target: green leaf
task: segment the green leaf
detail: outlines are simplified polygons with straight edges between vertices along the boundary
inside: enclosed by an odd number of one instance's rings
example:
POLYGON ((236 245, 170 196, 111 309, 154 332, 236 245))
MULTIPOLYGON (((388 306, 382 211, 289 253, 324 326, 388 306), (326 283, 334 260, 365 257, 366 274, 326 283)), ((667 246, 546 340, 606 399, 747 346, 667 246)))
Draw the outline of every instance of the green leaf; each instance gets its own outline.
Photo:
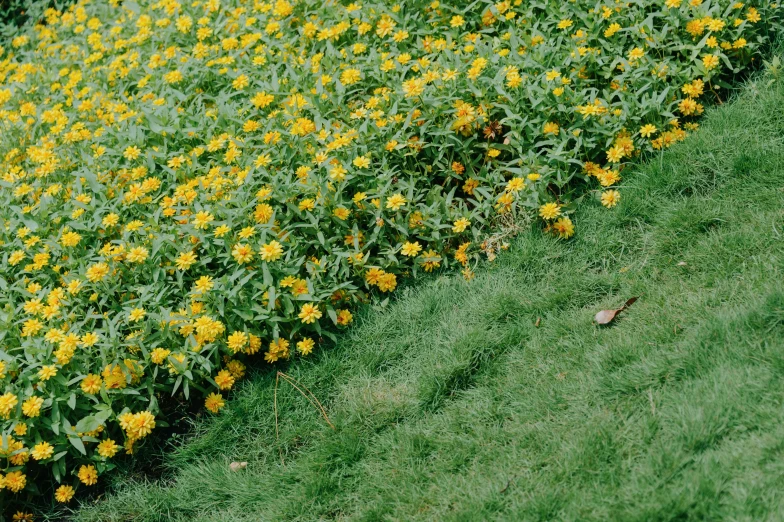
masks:
POLYGON ((69 441, 81 454, 86 455, 86 450, 81 438, 77 437, 70 437, 69 435, 68 439, 69 441))
POLYGON ((102 424, 102 422, 94 416, 86 416, 79 421, 74 427, 75 430, 80 433, 84 433, 91 432, 98 429, 102 424))
MULTIPOLYGON (((68 452, 66 451, 62 451, 57 453, 52 457, 52 461, 55 462, 59 460, 66 455, 67 455, 68 452)), ((55 469, 57 468, 52 468, 55 469)))

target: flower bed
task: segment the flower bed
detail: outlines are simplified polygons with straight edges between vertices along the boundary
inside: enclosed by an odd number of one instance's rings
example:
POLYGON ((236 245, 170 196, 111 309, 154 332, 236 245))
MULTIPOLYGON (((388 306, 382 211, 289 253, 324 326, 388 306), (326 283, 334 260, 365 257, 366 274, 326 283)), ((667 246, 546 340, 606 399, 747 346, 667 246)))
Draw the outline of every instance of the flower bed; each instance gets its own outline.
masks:
POLYGON ((451 3, 427 2, 345 4, 314 2, 100 2, 83 0, 62 13, 49 9, 37 23, 17 30, 0 53, 0 218, 0 288, 3 300, 0 362, 3 471, 0 494, 18 499, 50 487, 30 477, 54 477, 56 501, 69 502, 77 488, 92 488, 121 451, 131 452, 162 421, 159 401, 168 396, 200 401, 216 413, 252 358, 272 363, 312 352, 324 338, 352 322, 352 306, 373 293, 392 293, 403 276, 455 265, 469 278, 475 251, 494 255, 495 245, 481 240, 501 215, 538 215, 545 231, 568 239, 575 231, 568 211, 576 199, 589 194, 611 208, 619 201, 623 165, 641 152, 665 148, 685 137, 708 100, 721 99, 727 80, 750 66, 781 25, 779 5, 766 2, 691 1, 451 3))

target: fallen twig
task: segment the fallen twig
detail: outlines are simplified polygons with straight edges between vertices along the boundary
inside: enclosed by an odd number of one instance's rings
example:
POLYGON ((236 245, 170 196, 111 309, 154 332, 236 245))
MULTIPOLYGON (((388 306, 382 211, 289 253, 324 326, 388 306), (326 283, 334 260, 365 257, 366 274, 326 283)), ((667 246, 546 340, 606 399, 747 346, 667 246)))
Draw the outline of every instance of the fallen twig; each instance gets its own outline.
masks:
POLYGON ((276 439, 282 464, 285 465, 282 449, 279 443, 279 422, 278 417, 277 394, 280 377, 282 378, 298 391, 301 395, 307 399, 309 403, 319 411, 329 426, 334 430, 336 429, 329 418, 324 407, 313 393, 304 385, 292 377, 280 371, 276 372, 276 379, 274 391, 274 409, 275 419, 276 439))

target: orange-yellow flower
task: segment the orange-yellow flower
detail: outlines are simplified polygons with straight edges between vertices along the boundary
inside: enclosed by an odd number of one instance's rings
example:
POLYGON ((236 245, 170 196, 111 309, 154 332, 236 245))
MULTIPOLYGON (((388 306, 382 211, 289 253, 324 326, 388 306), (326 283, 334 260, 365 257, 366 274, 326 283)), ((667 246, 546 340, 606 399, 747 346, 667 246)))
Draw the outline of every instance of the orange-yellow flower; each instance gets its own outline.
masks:
POLYGON ((92 465, 82 465, 79 469, 78 473, 78 477, 82 483, 88 486, 96 485, 98 477, 96 468, 92 465))
POLYGON ((260 253, 262 260, 270 262, 275 261, 281 258, 283 254, 283 248, 281 244, 274 240, 266 244, 262 245, 260 253))
POLYGON ((312 324, 317 320, 322 317, 322 312, 318 308, 318 307, 310 303, 307 303, 302 306, 298 316, 304 324, 312 324))
POLYGON ((254 255, 252 247, 246 244, 236 244, 232 250, 232 255, 238 264, 244 264, 248 263, 252 260, 254 255))

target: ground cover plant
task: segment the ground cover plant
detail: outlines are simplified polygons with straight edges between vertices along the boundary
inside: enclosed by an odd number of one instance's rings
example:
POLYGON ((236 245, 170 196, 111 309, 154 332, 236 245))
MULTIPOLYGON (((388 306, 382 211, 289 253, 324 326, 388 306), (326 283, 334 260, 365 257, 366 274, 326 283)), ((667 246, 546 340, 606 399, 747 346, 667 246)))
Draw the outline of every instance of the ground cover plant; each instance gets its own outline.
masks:
POLYGON ((276 392, 273 371, 261 372, 245 381, 221 414, 196 426, 196 437, 167 451, 170 474, 163 482, 117 482, 119 493, 83 507, 74 517, 78 522, 310 520, 569 521, 780 520, 784 509, 784 410, 784 189, 784 85, 779 81, 768 88, 769 77, 749 87, 742 98, 709 114, 699 131, 630 175, 621 203, 610 213, 597 203, 581 205, 575 215, 581 225, 579 241, 563 242, 534 231, 523 233, 499 259, 470 282, 446 276, 406 290, 388 309, 359 313, 356 328, 340 337, 338 346, 291 365, 286 372, 317 395, 325 407, 335 431, 296 390, 281 382, 276 392), (633 295, 640 298, 607 328, 592 323, 596 311, 618 307, 633 295), (280 442, 276 444, 274 402, 277 395, 280 442), (231 471, 232 461, 249 463, 244 470, 231 471))
POLYGON ((566 240, 575 233, 570 214, 576 201, 589 194, 611 208, 618 204, 622 166, 642 152, 665 148, 684 138, 708 100, 721 100, 728 81, 760 60, 759 51, 781 27, 778 4, 763 2, 691 1, 438 3, 219 2, 79 2, 61 10, 50 8, 21 28, 7 27, 0 60, 0 182, 2 326, 0 355, 3 498, 19 502, 45 493, 66 504, 79 488, 93 488, 121 451, 130 453, 159 425, 166 410, 194 398, 216 413, 253 356, 271 363, 311 353, 322 340, 353 321, 354 304, 395 289, 403 277, 450 266, 462 267, 468 279, 476 250, 493 257, 501 243, 483 240, 498 224, 538 215, 545 231, 566 240))

